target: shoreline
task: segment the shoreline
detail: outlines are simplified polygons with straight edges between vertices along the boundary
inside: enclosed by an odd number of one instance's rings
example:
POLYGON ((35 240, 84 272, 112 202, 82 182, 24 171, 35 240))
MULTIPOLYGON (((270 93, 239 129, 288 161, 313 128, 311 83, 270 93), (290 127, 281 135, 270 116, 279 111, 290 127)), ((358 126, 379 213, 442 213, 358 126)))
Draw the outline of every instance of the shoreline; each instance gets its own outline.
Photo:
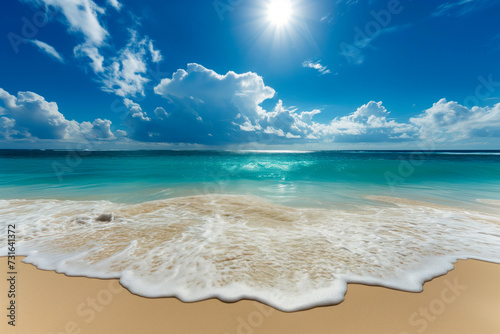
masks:
MULTIPOLYGON (((185 303, 175 298, 145 298, 131 293, 119 285, 116 279, 107 280, 83 277, 73 277, 51 271, 38 270, 35 266, 21 262, 22 257, 17 257, 16 306, 16 327, 7 325, 6 306, 3 312, 0 333, 49 333, 53 334, 100 333, 234 333, 240 334, 261 333, 372 333, 412 334, 417 333, 500 333, 500 265, 476 260, 459 260, 452 271, 425 283, 423 293, 404 292, 383 287, 349 283, 345 299, 341 304, 288 313, 279 311, 259 302, 248 300, 228 303, 213 299, 190 303, 185 303)), ((2 278, 0 285, 0 303, 8 305, 8 281, 2 278)), ((7 258, 1 256, 0 265, 7 277, 7 258)))

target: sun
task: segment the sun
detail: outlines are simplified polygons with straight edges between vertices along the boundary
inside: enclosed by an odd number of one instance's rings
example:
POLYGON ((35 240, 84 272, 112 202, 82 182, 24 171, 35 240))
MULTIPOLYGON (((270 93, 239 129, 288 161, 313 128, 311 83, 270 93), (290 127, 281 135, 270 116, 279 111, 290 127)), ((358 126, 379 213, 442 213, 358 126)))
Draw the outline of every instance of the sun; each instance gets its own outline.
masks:
POLYGON ((275 26, 280 27, 286 25, 290 20, 292 16, 292 5, 290 0, 270 0, 269 5, 268 3, 267 13, 269 21, 275 26))

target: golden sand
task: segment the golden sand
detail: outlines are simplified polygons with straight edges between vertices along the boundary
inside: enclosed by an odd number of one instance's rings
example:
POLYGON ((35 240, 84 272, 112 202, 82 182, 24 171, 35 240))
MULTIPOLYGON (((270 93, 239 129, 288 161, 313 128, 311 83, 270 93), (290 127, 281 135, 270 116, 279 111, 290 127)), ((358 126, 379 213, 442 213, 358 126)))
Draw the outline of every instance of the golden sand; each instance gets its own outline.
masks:
MULTIPOLYGON (((388 333, 401 334, 426 333, 467 333, 500 334, 500 265, 470 260, 457 262, 456 269, 445 275, 426 283, 422 293, 409 293, 378 287, 350 284, 345 301, 339 305, 322 307, 291 313, 281 312, 254 301, 245 300, 234 303, 226 303, 216 300, 210 300, 194 303, 184 303, 174 298, 149 299, 134 295, 121 287, 116 280, 104 280, 79 277, 69 277, 54 272, 38 270, 34 266, 21 263, 18 257, 17 266, 16 327, 7 325, 8 287, 6 277, 0 281, 0 301, 3 312, 0 325, 0 333, 45 333, 62 334, 91 333, 232 333, 242 334, 259 333, 388 333)), ((6 258, 0 258, 0 267, 5 277, 7 270, 6 258)))

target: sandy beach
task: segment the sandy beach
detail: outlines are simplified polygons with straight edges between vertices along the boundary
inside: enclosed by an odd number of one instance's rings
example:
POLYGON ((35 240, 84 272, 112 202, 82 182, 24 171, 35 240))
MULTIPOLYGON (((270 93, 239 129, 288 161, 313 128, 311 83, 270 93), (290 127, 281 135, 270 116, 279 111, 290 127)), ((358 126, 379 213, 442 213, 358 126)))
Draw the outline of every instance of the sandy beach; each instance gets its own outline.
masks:
MULTIPOLYGON (((245 334, 256 333, 351 333, 391 333, 400 334, 423 333, 500 333, 500 265, 470 260, 458 262, 451 272, 426 283, 422 293, 410 293, 379 287, 350 284, 345 301, 339 305, 323 307, 292 313, 280 312, 258 302, 245 300, 234 303, 225 303, 218 300, 210 300, 194 303, 184 303, 174 298, 149 299, 133 295, 119 285, 116 280, 104 280, 81 277, 69 277, 55 272, 38 270, 34 266, 20 262, 21 258, 17 258, 16 327, 7 325, 7 293, 9 289, 6 278, 2 279, 0 285, 2 308, 5 314, 0 325, 0 333, 47 333, 59 334, 92 333, 229 333, 245 334)), ((1 258, 0 265, 7 272, 6 258, 1 258)))

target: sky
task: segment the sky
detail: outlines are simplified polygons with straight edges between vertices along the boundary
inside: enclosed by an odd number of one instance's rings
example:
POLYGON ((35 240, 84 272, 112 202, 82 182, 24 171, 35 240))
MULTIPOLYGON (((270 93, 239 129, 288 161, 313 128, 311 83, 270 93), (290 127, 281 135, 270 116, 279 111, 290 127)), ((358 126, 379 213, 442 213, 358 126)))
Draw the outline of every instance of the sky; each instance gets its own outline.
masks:
POLYGON ((428 1, 396 0, 168 0, 13 0, 3 4, 0 13, 0 148, 119 149, 411 149, 500 149, 500 0, 462 0, 428 1))

